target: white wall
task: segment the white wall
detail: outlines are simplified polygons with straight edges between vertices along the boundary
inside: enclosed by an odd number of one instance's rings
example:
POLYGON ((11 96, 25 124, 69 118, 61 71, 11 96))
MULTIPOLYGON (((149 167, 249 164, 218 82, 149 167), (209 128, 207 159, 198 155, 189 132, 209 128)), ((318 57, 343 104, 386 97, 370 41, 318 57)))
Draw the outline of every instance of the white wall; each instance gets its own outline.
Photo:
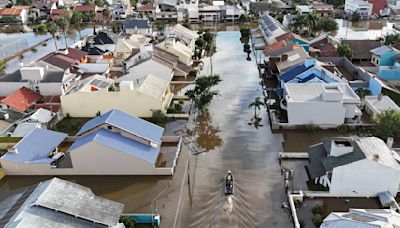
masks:
POLYGON ((330 192, 332 195, 343 196, 376 196, 377 193, 385 191, 389 191, 394 196, 397 194, 400 182, 400 171, 394 169, 383 165, 371 160, 364 159, 359 161, 348 164, 347 165, 334 168, 332 174, 330 192))
POLYGON ((40 94, 44 96, 59 96, 63 94, 62 85, 61 83, 39 83, 40 94))
POLYGON ((345 117, 345 109, 341 102, 287 102, 288 122, 290 124, 307 124, 311 123, 316 124, 332 124, 339 125, 344 123, 345 117))
POLYGON ((151 35, 152 31, 152 29, 151 28, 147 28, 139 29, 135 28, 133 29, 126 29, 126 33, 129 34, 136 34, 138 33, 142 35, 151 35))
POLYGON ((156 98, 142 93, 136 89, 132 91, 109 92, 107 91, 85 92, 80 91, 65 95, 60 97, 61 101, 62 109, 64 115, 68 114, 72 117, 95 117, 98 111, 102 114, 107 112, 114 108, 117 108, 130 114, 140 117, 152 117, 152 110, 160 109, 166 111, 167 108, 171 101, 173 94, 169 92, 163 102, 156 98))
POLYGON ((0 85, 0 96, 7 96, 24 86, 28 88, 29 88, 28 83, 26 82, 1 82, 0 85))

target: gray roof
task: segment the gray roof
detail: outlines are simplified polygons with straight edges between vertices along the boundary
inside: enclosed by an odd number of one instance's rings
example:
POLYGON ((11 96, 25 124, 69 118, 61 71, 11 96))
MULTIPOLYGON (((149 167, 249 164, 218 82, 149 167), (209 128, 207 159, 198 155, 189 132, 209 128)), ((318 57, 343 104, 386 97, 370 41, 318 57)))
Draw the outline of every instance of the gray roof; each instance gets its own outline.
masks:
POLYGON ((133 19, 131 20, 126 20, 124 23, 125 30, 126 29, 134 29, 136 28, 141 29, 146 28, 150 28, 150 24, 148 20, 146 19, 133 19))
POLYGON ((30 194, 24 194, 29 196, 23 203, 19 200, 8 210, 8 214, 14 214, 5 227, 67 227, 107 227, 117 225, 120 216, 123 211, 124 205, 95 195, 89 188, 80 185, 57 178, 43 182, 30 194))
POLYGON ((372 55, 373 54, 369 51, 373 49, 381 46, 381 42, 378 40, 343 40, 342 43, 349 45, 350 49, 352 49, 353 54, 352 58, 355 59, 371 59, 372 55))
MULTIPOLYGON (((63 82, 62 81, 64 77, 64 71, 50 70, 45 70, 43 78, 40 82, 42 83, 61 82, 63 82)), ((17 71, 10 73, 2 77, 0 77, 0 82, 25 82, 28 80, 22 80, 20 70, 17 70, 17 71)))
POLYGON ((353 140, 346 138, 340 138, 341 140, 346 139, 352 143, 353 151, 339 156, 330 156, 331 145, 331 141, 339 138, 324 138, 322 143, 311 146, 308 152, 310 162, 308 166, 309 176, 313 179, 322 176, 331 171, 336 167, 341 166, 364 159, 368 159, 373 160, 386 166, 400 170, 400 164, 399 166, 400 157, 392 152, 383 141, 375 137, 369 137, 353 140), (374 157, 378 154, 378 158, 374 157))
POLYGON ((380 56, 381 56, 393 51, 393 49, 392 48, 385 45, 385 46, 378 47, 371 50, 369 51, 375 55, 380 56))
POLYGON ((161 144, 161 137, 163 133, 164 129, 156 125, 132 115, 117 109, 114 109, 85 123, 77 134, 77 136, 81 135, 86 132, 91 130, 105 123, 108 124, 132 134, 150 141, 157 144, 161 144))

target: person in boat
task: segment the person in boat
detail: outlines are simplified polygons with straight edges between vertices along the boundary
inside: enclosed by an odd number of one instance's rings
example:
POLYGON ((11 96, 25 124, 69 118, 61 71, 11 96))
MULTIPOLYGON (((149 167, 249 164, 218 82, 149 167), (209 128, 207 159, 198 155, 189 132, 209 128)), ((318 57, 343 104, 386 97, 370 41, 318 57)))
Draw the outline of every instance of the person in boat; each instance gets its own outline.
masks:
POLYGON ((233 181, 232 176, 232 174, 230 173, 227 174, 226 183, 226 187, 228 188, 232 188, 233 181))

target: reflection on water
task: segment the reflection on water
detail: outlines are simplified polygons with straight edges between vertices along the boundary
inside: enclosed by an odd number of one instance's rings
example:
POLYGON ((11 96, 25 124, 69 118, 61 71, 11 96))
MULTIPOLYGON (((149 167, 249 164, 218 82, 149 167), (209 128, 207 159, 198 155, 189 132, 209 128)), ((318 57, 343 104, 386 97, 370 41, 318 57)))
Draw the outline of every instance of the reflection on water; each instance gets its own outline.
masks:
MULTIPOLYGON (((248 198, 250 194, 246 193, 240 188, 240 184, 236 179, 234 185, 235 191, 233 195, 224 195, 224 188, 225 180, 221 180, 220 184, 213 188, 208 188, 207 195, 209 197, 198 206, 200 207, 192 217, 192 222, 189 227, 255 227, 256 222, 255 214, 252 213, 251 206, 248 202, 248 198)), ((201 196, 203 200, 205 196, 201 196)))
MULTIPOLYGON (((204 111, 202 114, 197 117, 196 122, 196 135, 195 139, 196 145, 200 151, 198 152, 207 152, 211 150, 213 150, 221 146, 223 142, 223 141, 219 134, 221 132, 220 128, 216 125, 214 125, 212 117, 208 111, 204 111)), ((191 136, 191 133, 187 134, 191 136)))

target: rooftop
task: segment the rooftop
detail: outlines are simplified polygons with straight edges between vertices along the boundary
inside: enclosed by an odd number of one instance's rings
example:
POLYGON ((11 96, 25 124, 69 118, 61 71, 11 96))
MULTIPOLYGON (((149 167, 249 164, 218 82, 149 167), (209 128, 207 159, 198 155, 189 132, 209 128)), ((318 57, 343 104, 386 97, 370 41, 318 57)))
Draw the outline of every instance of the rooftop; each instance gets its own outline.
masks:
POLYGON ((74 9, 75 12, 80 12, 95 11, 96 6, 94 5, 76 5, 74 9))
MULTIPOLYGON (((44 73, 43 78, 40 82, 42 83, 53 82, 62 82, 64 78, 65 72, 61 70, 57 70, 42 68, 44 69, 44 73)), ((23 80, 21 74, 20 70, 18 70, 0 77, 0 82, 24 82, 27 80, 23 80)))
POLYGON ((162 79, 153 75, 149 74, 143 82, 139 88, 139 92, 140 91, 145 94, 152 96, 158 99, 161 99, 166 90, 169 85, 169 81, 162 79))
POLYGON ((13 8, 3 8, 5 9, 0 9, 0 15, 3 16, 19 16, 21 14, 22 10, 23 9, 13 8))
POLYGON ((61 133, 40 128, 36 128, 28 134, 20 141, 13 147, 12 151, 8 152, 0 158, 2 160, 7 160, 20 163, 42 163, 49 164, 54 160, 50 157, 50 153, 54 152, 57 147, 67 138, 67 134, 61 133))
POLYGON ((378 47, 371 50, 370 52, 375 55, 380 56, 384 55, 390 52, 394 51, 391 47, 384 45, 385 46, 378 47))
POLYGON ((8 205, 2 207, 10 216, 3 217, 5 223, 9 220, 6 227, 63 227, 67 228, 78 227, 86 228, 87 227, 113 227, 117 225, 120 216, 123 211, 124 205, 95 195, 89 188, 67 181, 57 178, 53 178, 39 184, 37 187, 31 187, 24 192, 21 196, 14 197, 8 200, 8 205))
POLYGON ((302 48, 298 47, 298 48, 292 50, 282 55, 282 56, 287 55, 287 60, 284 60, 276 63, 276 65, 279 71, 282 72, 288 69, 293 66, 294 66, 302 62, 308 58, 309 58, 309 56, 307 52, 302 48))
POLYGON ((117 109, 114 109, 110 111, 89 121, 84 124, 80 130, 76 135, 78 136, 99 126, 103 124, 108 124, 132 134, 150 141, 157 144, 161 144, 161 137, 164 131, 164 129, 156 125, 124 112, 117 109))
POLYGON ((365 99, 366 105, 375 113, 379 113, 386 110, 390 109, 394 109, 395 110, 400 111, 400 107, 388 96, 382 96, 381 100, 380 98, 379 100, 379 96, 366 96, 365 99))
POLYGON ((352 49, 353 53, 353 59, 369 59, 372 57, 372 53, 369 51, 373 49, 381 46, 381 42, 378 40, 343 40, 342 42, 345 44, 349 45, 350 49, 352 49))
POLYGON ((39 94, 25 87, 22 87, 16 91, 3 99, 0 102, 7 105, 11 108, 19 111, 24 112, 31 107, 43 97, 39 94))
POLYGON ((284 89, 286 92, 287 96, 290 101, 297 102, 321 101, 323 101, 322 94, 324 90, 332 88, 337 88, 342 95, 342 101, 349 103, 359 103, 360 99, 351 88, 348 84, 344 83, 299 83, 284 83, 284 89))
POLYGON ((124 23, 125 30, 126 29, 145 29, 150 28, 150 22, 146 19, 132 19, 130 20, 126 20, 124 23))

